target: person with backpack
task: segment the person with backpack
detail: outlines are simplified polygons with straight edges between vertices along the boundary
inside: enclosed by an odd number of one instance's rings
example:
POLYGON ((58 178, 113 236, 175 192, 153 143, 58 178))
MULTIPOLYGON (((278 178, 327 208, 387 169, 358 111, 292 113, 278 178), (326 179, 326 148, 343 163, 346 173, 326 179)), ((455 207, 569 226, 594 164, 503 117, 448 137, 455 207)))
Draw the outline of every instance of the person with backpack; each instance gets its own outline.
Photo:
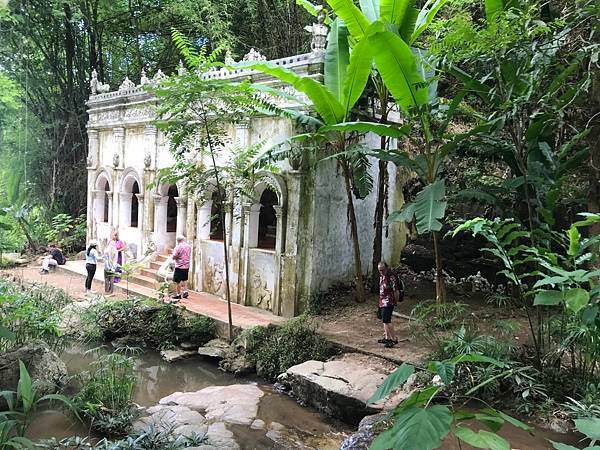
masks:
POLYGON ((398 275, 393 272, 385 261, 381 261, 378 265, 380 276, 379 287, 378 318, 382 320, 384 331, 384 337, 377 342, 382 343, 387 348, 391 348, 398 343, 391 321, 394 307, 397 303, 403 299, 403 285, 398 275))

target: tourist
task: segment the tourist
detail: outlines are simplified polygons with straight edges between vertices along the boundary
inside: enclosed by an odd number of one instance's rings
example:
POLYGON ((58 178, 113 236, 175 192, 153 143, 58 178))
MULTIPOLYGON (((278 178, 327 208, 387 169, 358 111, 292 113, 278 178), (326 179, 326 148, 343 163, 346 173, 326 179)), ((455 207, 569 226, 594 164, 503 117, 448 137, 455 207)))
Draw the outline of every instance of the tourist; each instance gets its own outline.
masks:
POLYGON ((95 240, 91 240, 86 251, 86 263, 87 277, 85 282, 86 294, 95 293, 92 289, 92 284, 94 276, 96 271, 99 255, 97 249, 97 243, 95 240))
POLYGON ((180 235, 176 237, 177 244, 171 257, 175 263, 175 268, 173 278, 173 280, 176 284, 176 295, 172 298, 177 301, 183 298, 187 298, 189 294, 187 288, 187 283, 190 265, 191 247, 185 240, 185 236, 180 235))
POLYGON ((50 267, 55 267, 58 265, 64 265, 66 262, 66 258, 63 253, 61 249, 57 248, 54 243, 50 243, 48 247, 48 255, 43 258, 42 263, 41 274, 48 274, 50 267))
POLYGON ((379 292, 378 317, 383 321, 384 337, 378 340, 378 343, 383 343, 386 348, 391 348, 398 343, 396 336, 391 323, 392 315, 395 305, 402 299, 403 293, 402 281, 392 272, 386 262, 382 261, 378 264, 378 268, 380 275, 380 279, 379 283, 380 287, 379 292))
MULTIPOLYGON (((111 260, 111 264, 114 268, 115 273, 121 273, 121 267, 125 261, 125 254, 126 246, 124 241, 120 240, 119 237, 118 231, 115 230, 112 234, 110 244, 109 242, 109 247, 113 247, 109 253, 112 254, 114 259, 111 260)), ((114 275, 114 283, 119 283, 121 279, 119 275, 114 275)))

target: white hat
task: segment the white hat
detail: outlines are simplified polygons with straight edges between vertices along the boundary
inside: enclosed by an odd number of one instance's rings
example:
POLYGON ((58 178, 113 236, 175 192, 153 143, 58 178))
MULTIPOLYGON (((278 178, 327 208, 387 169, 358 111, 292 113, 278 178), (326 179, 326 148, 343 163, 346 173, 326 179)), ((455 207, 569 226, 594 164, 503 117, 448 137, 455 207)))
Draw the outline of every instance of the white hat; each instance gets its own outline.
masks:
POLYGON ((90 239, 89 246, 97 246, 98 244, 98 243, 95 239, 92 239, 91 241, 90 239))
POLYGON ((176 237, 176 241, 179 242, 183 241, 185 240, 185 236, 183 235, 179 235, 176 237))

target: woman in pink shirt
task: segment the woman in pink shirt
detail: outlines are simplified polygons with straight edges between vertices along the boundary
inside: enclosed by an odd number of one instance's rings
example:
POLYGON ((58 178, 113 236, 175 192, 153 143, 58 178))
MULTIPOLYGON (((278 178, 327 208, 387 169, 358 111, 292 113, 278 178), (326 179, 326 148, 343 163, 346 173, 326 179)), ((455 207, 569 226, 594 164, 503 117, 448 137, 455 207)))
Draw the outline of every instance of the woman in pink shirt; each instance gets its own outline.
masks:
MULTIPOLYGON (((123 241, 119 239, 118 231, 114 231, 111 237, 111 242, 108 244, 115 250, 110 252, 113 256, 112 265, 116 268, 115 272, 121 272, 121 267, 125 261, 124 253, 126 249, 126 245, 123 241)), ((118 276, 114 276, 114 282, 117 283, 122 279, 118 276)))
POLYGON ((181 235, 176 237, 177 244, 172 254, 172 258, 175 263, 175 268, 173 280, 176 284, 176 295, 172 298, 177 301, 183 298, 187 298, 189 294, 187 288, 187 283, 189 272, 191 253, 191 246, 185 241, 185 237, 181 235))

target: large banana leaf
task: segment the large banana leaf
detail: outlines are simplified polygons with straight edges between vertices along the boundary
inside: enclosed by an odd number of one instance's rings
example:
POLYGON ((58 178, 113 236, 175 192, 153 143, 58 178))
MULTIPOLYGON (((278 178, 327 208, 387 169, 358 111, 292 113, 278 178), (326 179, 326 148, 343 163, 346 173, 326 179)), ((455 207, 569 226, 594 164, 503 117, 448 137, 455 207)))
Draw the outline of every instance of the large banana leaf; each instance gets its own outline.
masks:
POLYGON ((364 39, 356 44, 352 50, 350 57, 349 65, 347 69, 343 83, 343 101, 346 117, 362 94, 368 81, 371 72, 372 56, 369 46, 368 40, 364 39))
POLYGON ((379 18, 380 14, 380 0, 359 0, 360 8, 369 21, 374 22, 379 18))
POLYGON ((368 19, 365 16, 355 5, 352 0, 327 0, 327 2, 334 11, 337 16, 343 20, 351 34, 356 40, 360 40, 365 34, 370 24, 368 19))
POLYGON ((321 117, 325 123, 329 125, 342 122, 344 117, 344 112, 343 107, 329 91, 321 84, 311 78, 299 76, 291 70, 276 65, 268 62, 244 62, 236 65, 236 67, 256 70, 271 75, 292 86, 297 90, 305 94, 312 102, 317 112, 321 117))
POLYGON ((328 40, 324 63, 324 85, 334 96, 340 103, 344 103, 344 82, 348 68, 350 53, 349 55, 348 34, 347 28, 340 19, 336 18, 333 22, 330 29, 327 40, 328 40))
POLYGON ((363 133, 372 132, 382 136, 392 137, 397 138, 405 136, 409 133, 410 129, 408 125, 401 127, 394 125, 383 124, 371 122, 346 122, 323 127, 319 129, 319 133, 325 133, 330 131, 345 132, 354 132, 363 133))
POLYGON ((381 12, 381 18, 385 20, 390 23, 400 26, 403 22, 409 8, 412 8, 416 0, 381 0, 380 10, 381 12))
POLYGON ((402 210, 392 213, 388 218, 387 222, 390 223, 401 221, 408 222, 415 216, 417 231, 420 234, 435 231, 441 231, 442 225, 439 220, 444 218, 447 204, 445 200, 445 181, 442 179, 428 185, 416 195, 415 201, 406 205, 402 210))
POLYGON ((385 31, 382 23, 375 23, 368 38, 372 50, 377 68, 385 84, 396 101, 404 111, 426 104, 428 100, 428 92, 423 79, 418 72, 414 54, 406 43, 397 35, 389 31, 385 31))
POLYGON ((418 37, 422 34, 431 23, 440 9, 441 9, 448 0, 428 0, 419 13, 414 26, 414 30, 412 33, 408 42, 409 45, 415 42, 418 37))

